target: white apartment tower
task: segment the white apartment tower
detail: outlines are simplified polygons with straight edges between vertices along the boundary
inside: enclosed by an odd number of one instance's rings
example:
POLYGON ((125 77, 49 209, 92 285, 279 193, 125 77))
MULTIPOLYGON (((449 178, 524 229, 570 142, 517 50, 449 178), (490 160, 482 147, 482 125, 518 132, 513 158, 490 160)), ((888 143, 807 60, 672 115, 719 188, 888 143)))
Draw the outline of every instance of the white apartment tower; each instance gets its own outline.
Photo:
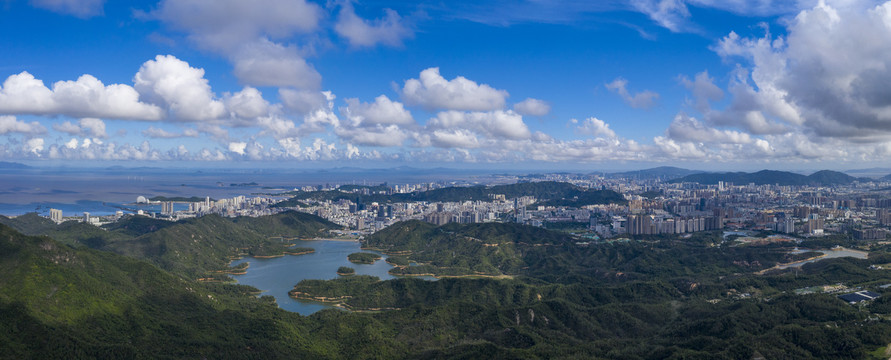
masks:
POLYGON ((55 222, 60 224, 63 220, 63 215, 62 210, 58 209, 50 209, 50 219, 55 222))

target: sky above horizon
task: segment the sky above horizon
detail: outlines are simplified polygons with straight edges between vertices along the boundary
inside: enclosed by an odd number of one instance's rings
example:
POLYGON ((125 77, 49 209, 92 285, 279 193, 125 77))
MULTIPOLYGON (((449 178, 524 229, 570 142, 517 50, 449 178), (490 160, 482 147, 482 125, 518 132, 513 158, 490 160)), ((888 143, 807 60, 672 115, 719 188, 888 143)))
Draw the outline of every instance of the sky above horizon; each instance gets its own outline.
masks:
POLYGON ((835 168, 886 166, 891 146, 891 1, 831 0, 793 0, 449 1, 172 0, 117 2, 101 0, 1 0, 0 11, 0 161, 65 164, 158 162, 180 166, 212 166, 268 164, 363 166, 414 165, 478 167, 637 168, 647 165, 676 165, 700 169, 835 168))

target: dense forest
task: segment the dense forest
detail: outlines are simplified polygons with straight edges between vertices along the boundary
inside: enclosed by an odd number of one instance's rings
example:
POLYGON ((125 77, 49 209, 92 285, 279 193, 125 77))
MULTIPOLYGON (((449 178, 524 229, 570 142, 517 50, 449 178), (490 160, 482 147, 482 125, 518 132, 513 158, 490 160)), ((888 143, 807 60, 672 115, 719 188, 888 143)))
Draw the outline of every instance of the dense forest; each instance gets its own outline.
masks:
POLYGON ((225 273, 231 258, 245 256, 274 256, 303 251, 309 249, 290 249, 286 238, 316 237, 330 229, 336 229, 341 227, 314 215, 292 211, 288 211, 274 215, 254 218, 248 217, 228 218, 212 215, 172 222, 140 216, 128 216, 103 228, 74 221, 68 221, 58 225, 50 220, 33 213, 11 218, 0 216, 0 222, 28 235, 46 235, 72 247, 82 246, 115 253, 149 261, 165 270, 185 275, 193 279, 204 279, 227 280, 225 273))
POLYGON ((640 359, 659 358, 750 359, 758 355, 768 358, 885 358, 891 335, 891 291, 881 286, 891 283, 891 256, 881 244, 873 247, 867 259, 841 258, 823 260, 794 269, 758 272, 797 258, 779 245, 735 245, 716 233, 698 233, 690 238, 650 237, 598 243, 580 242, 567 233, 513 224, 451 224, 439 227, 419 222, 399 223, 369 237, 363 245, 386 252, 395 269, 421 268, 441 276, 437 282, 406 277, 384 281, 360 274, 329 280, 305 280, 295 286, 292 296, 324 300, 350 311, 330 309, 306 317, 279 309, 271 298, 248 286, 196 280, 210 272, 224 270, 229 258, 253 252, 268 253, 285 237, 314 235, 333 225, 304 214, 286 213, 258 219, 227 219, 213 216, 166 224, 135 217, 96 231, 66 223, 58 225, 42 222, 39 217, 0 218, 0 260, 0 358, 330 358, 335 359, 390 358, 595 358, 640 359), (883 295, 872 302, 850 305, 822 288, 868 289, 883 295))
POLYGON ((377 254, 364 252, 359 252, 355 253, 348 254, 348 260, 353 263, 360 264, 372 264, 377 260, 381 259, 381 256, 377 254))

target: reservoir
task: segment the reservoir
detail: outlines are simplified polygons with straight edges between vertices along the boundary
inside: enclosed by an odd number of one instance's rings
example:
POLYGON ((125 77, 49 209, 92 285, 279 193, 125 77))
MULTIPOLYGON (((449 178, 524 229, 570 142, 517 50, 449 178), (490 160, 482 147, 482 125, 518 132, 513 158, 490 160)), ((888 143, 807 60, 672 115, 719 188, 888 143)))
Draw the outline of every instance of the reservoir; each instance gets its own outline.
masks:
POLYGON ((359 242, 355 241, 332 241, 328 240, 310 241, 294 240, 295 246, 315 249, 314 253, 294 256, 286 255, 282 257, 263 259, 248 257, 231 262, 233 266, 245 262, 249 262, 249 267, 245 275, 231 275, 238 283, 255 287, 263 291, 263 295, 272 295, 282 309, 307 315, 332 306, 320 303, 296 300, 288 296, 288 292, 300 281, 306 279, 314 279, 327 280, 339 277, 336 273, 338 267, 343 266, 354 268, 357 274, 375 276, 385 280, 395 278, 387 272, 393 267, 385 262, 387 256, 375 251, 361 250, 359 242), (352 253, 361 251, 380 254, 383 258, 372 264, 354 264, 348 261, 347 256, 352 253))

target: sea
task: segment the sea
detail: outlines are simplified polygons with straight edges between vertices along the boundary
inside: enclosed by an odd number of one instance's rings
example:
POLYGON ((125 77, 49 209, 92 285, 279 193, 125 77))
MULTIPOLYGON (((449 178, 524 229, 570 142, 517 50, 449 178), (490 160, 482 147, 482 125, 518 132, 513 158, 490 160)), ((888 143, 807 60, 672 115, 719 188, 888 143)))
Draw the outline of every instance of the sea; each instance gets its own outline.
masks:
POLYGON ((65 216, 74 216, 87 212, 94 216, 110 215, 121 209, 125 213, 138 211, 157 212, 160 205, 149 205, 145 207, 134 207, 138 196, 150 198, 157 196, 174 197, 210 197, 214 199, 228 198, 241 195, 274 194, 305 186, 343 185, 411 184, 438 182, 447 185, 466 185, 510 182, 513 175, 494 175, 483 170, 419 169, 406 167, 387 169, 336 168, 330 169, 219 169, 157 168, 151 167, 127 168, 114 166, 102 168, 35 168, 0 168, 0 215, 16 216, 31 212, 47 216, 50 208, 61 209, 65 216))

